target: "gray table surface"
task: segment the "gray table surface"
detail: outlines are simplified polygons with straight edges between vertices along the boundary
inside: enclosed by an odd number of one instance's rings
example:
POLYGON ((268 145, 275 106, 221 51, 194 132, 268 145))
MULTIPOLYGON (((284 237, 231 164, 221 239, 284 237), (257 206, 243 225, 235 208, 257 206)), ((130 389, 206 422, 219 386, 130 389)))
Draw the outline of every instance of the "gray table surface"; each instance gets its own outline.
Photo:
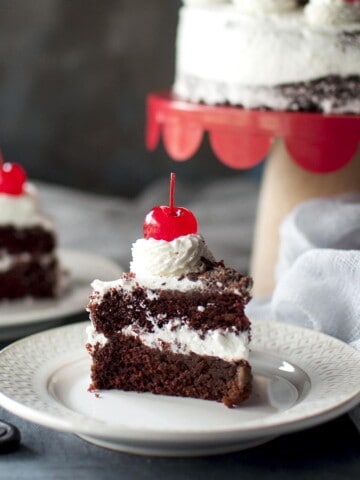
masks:
MULTIPOLYGON (((72 434, 54 431, 26 421, 7 412, 0 408, 0 418, 17 426, 22 434, 21 448, 16 452, 0 455, 0 480, 51 479, 196 479, 205 478, 209 480, 233 476, 244 480, 262 478, 273 475, 278 479, 360 479, 360 436, 346 415, 323 425, 281 437, 259 447, 231 454, 208 457, 188 458, 156 458, 137 456, 115 452, 91 445, 72 434)), ((132 242, 141 235, 141 226, 144 213, 155 204, 167 202, 167 185, 158 184, 151 187, 135 200, 100 197, 46 185, 39 185, 46 210, 55 217, 58 227, 61 246, 83 249, 112 257, 127 268, 130 257, 130 247, 132 242)), ((197 215, 202 233, 216 256, 245 271, 248 265, 258 189, 257 185, 250 182, 226 180, 201 188, 177 186, 177 203, 190 207, 197 215)), ((85 313, 71 318, 66 322, 80 321, 86 318, 85 313)))

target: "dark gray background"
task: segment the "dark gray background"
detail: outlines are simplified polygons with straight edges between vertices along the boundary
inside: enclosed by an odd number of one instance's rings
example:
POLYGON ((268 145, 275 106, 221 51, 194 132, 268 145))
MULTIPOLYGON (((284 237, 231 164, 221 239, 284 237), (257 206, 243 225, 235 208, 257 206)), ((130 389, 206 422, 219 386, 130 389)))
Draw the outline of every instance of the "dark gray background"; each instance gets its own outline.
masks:
POLYGON ((242 172, 231 170, 223 165, 214 157, 205 141, 201 151, 189 162, 175 163, 168 158, 162 147, 151 153, 146 151, 144 143, 145 97, 149 92, 171 87, 174 74, 175 40, 179 0, 0 0, 0 145, 7 160, 22 162, 31 177, 92 191, 132 196, 137 193, 152 180, 167 176, 171 170, 176 171, 181 180, 196 182, 222 176, 242 176, 242 172))

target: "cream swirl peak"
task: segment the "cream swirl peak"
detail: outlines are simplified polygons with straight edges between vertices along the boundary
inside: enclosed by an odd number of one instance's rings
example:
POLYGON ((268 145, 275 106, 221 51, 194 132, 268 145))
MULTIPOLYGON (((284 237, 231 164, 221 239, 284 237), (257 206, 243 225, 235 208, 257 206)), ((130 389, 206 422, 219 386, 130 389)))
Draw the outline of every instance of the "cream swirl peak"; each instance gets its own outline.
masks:
POLYGON ((12 195, 4 193, 0 193, 0 225, 31 226, 40 225, 47 229, 52 229, 53 227, 52 221, 40 211, 40 207, 37 189, 32 184, 26 183, 22 194, 18 195, 12 195))
POLYGON ((311 0, 309 4, 305 8, 305 16, 309 24, 314 25, 331 25, 352 24, 360 22, 360 0, 349 1, 343 0, 311 0))
POLYGON ((171 241, 161 240, 157 240, 152 238, 146 239, 139 239, 132 245, 132 261, 130 264, 130 271, 140 277, 157 276, 179 276, 202 271, 204 267, 202 256, 211 262, 215 261, 202 236, 198 234, 190 234, 177 237, 171 241))
POLYGON ((234 5, 241 11, 244 13, 255 14, 276 13, 286 12, 298 8, 299 5, 297 0, 233 0, 234 5))

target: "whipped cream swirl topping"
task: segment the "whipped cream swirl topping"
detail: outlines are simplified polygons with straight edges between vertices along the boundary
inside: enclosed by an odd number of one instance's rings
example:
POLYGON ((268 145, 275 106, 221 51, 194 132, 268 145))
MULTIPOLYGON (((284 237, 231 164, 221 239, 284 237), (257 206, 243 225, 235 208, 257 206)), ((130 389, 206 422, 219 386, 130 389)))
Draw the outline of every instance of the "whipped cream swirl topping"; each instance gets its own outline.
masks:
POLYGON ((210 261, 215 261, 202 236, 198 234, 190 234, 176 238, 172 241, 158 240, 152 238, 146 239, 139 239, 132 245, 132 261, 130 264, 130 271, 139 277, 160 276, 178 276, 185 275, 192 272, 199 272, 205 267, 201 259, 203 256, 210 261))
POLYGON ((346 0, 311 0, 309 4, 305 8, 305 17, 309 24, 314 25, 331 25, 352 24, 360 22, 360 0, 355 0, 351 2, 347 2, 346 0))
POLYGON ((40 225, 48 229, 53 229, 53 224, 51 220, 40 212, 40 207, 39 200, 36 188, 30 184, 25 184, 24 192, 20 195, 11 195, 3 193, 0 194, 0 225, 12 225, 20 227, 40 225))
POLYGON ((280 13, 295 10, 299 5, 297 0, 233 0, 234 5, 242 12, 254 15, 259 15, 269 13, 280 13))

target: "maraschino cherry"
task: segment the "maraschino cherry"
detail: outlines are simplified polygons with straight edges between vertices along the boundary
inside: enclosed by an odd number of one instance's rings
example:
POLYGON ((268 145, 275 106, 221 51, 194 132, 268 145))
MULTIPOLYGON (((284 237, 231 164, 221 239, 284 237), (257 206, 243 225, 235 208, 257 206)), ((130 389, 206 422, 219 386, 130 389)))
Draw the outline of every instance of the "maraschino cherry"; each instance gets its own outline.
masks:
POLYGON ((186 208, 174 206, 175 173, 171 173, 170 178, 170 185, 169 206, 157 206, 148 212, 145 218, 143 229, 145 239, 153 238, 159 240, 171 241, 176 238, 187 234, 197 233, 198 228, 196 219, 193 213, 186 208))
POLYGON ((4 163, 2 156, 0 151, 0 193, 4 193, 10 195, 19 195, 23 193, 23 188, 26 181, 26 174, 22 167, 18 164, 14 163, 4 163))

